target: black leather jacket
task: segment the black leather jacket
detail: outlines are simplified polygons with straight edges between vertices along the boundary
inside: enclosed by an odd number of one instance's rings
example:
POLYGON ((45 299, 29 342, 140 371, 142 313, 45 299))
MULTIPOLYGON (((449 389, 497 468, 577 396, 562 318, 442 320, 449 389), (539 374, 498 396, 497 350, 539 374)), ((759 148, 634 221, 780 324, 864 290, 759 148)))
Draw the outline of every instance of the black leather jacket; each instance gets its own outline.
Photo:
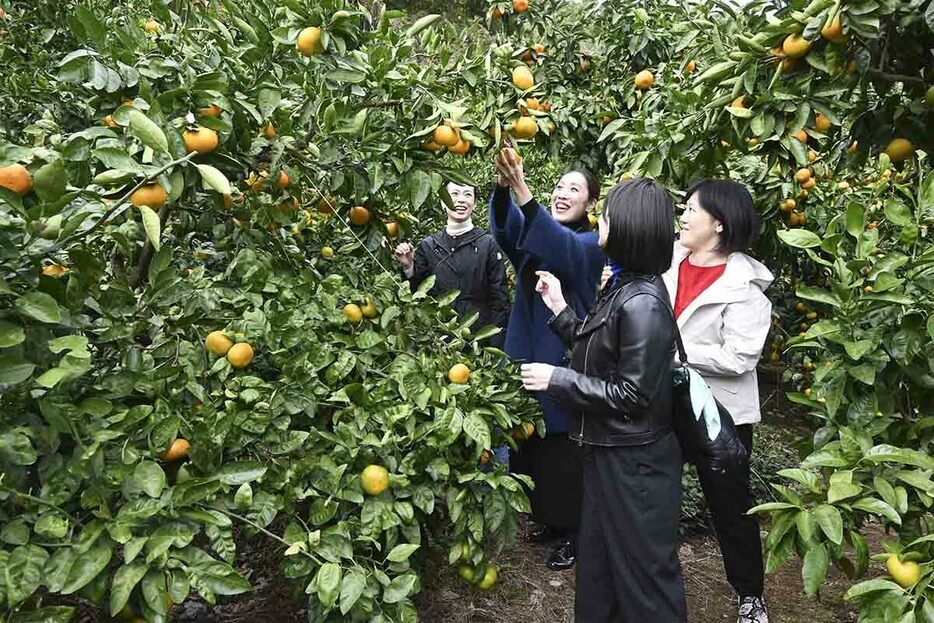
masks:
POLYGON ((670 431, 673 411, 672 384, 675 326, 668 295, 660 276, 621 275, 616 287, 602 293, 594 311, 582 322, 569 307, 552 319, 550 326, 572 350, 569 368, 556 368, 546 393, 568 408, 571 417, 570 438, 582 444, 605 446, 631 446, 652 443, 670 431))

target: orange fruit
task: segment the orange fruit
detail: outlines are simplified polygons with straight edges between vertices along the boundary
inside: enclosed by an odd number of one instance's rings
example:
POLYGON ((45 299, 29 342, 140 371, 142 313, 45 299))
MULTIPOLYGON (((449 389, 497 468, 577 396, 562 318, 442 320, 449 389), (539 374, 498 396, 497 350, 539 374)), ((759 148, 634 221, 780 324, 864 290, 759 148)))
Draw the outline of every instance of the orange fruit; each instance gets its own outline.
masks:
POLYGON ((530 110, 542 110, 542 106, 537 98, 526 98, 524 107, 530 110))
POLYGON ((228 351, 226 355, 228 361, 233 368, 240 369, 247 367, 251 362, 254 356, 254 351, 251 345, 246 342, 241 342, 233 345, 228 351))
POLYGON ((378 309, 373 301, 367 296, 366 302, 361 309, 361 313, 366 317, 372 319, 378 317, 379 314, 378 309))
POLYGON ((114 129, 120 127, 118 123, 114 120, 112 115, 108 114, 102 121, 102 124, 109 128, 114 129))
POLYGON ((144 29, 146 32, 153 33, 158 32, 161 28, 161 24, 157 21, 153 19, 149 19, 144 25, 144 29))
POLYGON ((514 11, 518 13, 522 13, 528 10, 529 4, 528 0, 513 0, 513 7, 514 11))
POLYGON ((917 584, 921 576, 921 569, 917 562, 911 561, 900 562, 898 555, 893 554, 888 557, 886 564, 886 568, 893 579, 903 588, 909 588, 917 584))
POLYGON ((396 238, 399 233, 399 225, 396 221, 391 221, 385 224, 388 237, 391 238, 396 238))
POLYGON ((186 153, 196 152, 200 154, 205 154, 215 150, 219 143, 219 137, 216 131, 208 128, 198 127, 199 128, 186 130, 183 134, 183 138, 186 150, 186 153))
POLYGON ((641 70, 635 77, 634 81, 636 88, 643 90, 651 88, 655 83, 655 78, 653 73, 648 70, 641 70))
POLYGON ((502 18, 503 14, 502 10, 497 6, 494 6, 492 10, 491 11, 491 18, 494 20, 498 20, 502 18))
POLYGON ((541 56, 545 54, 546 52, 546 47, 545 45, 540 43, 535 43, 532 48, 537 55, 541 56))
POLYGON ((797 33, 793 33, 786 37, 782 44, 782 49, 785 55, 792 59, 803 58, 809 51, 811 46, 810 42, 797 33))
POLYGON ((143 186, 130 195, 130 201, 132 205, 139 207, 144 205, 156 210, 164 206, 167 200, 167 191, 158 183, 155 183, 143 186))
POLYGON ((432 137, 434 143, 441 146, 450 147, 458 143, 460 139, 459 131, 455 128, 445 125, 439 125, 433 132, 432 137))
POLYGON ((468 153, 472 144, 468 141, 465 141, 461 139, 454 145, 448 148, 449 153, 457 155, 464 155, 468 153))
POLYGON ((325 49, 321 41, 322 30, 318 27, 313 26, 303 29, 299 34, 296 41, 296 47, 299 52, 306 56, 323 53, 325 49))
POLYGON ((814 126, 816 130, 824 134, 831 129, 832 123, 829 118, 820 113, 817 113, 814 126))
POLYGON ((162 459, 167 462, 173 462, 183 459, 187 457, 191 446, 187 439, 183 438, 178 438, 173 441, 168 450, 163 453, 162 459))
POLYGON ((833 19, 822 28, 821 33, 822 36, 829 41, 839 44, 845 43, 847 39, 843 32, 839 12, 833 19))
POLYGON ((293 197, 289 197, 289 198, 282 201, 279 205, 280 210, 287 212, 292 212, 298 209, 300 206, 297 198, 293 197))
POLYGON ((498 578, 498 573, 496 565, 492 565, 487 567, 483 577, 478 583, 477 586, 481 591, 487 591, 491 589, 496 585, 498 578))
POLYGON ((893 163, 900 163, 907 159, 911 158, 914 154, 915 149, 912 143, 908 139, 902 138, 895 138, 886 147, 885 152, 893 163))
POLYGON ((277 182, 278 187, 282 189, 288 187, 291 183, 290 177, 285 170, 280 170, 277 182))
POLYGON ((534 76, 527 66, 517 66, 512 71, 512 81, 515 87, 523 91, 530 89, 534 86, 534 76))
POLYGON ((813 150, 809 150, 807 154, 807 159, 809 163, 811 163, 815 162, 818 158, 818 153, 813 150))
POLYGON ((389 472, 385 467, 378 465, 368 465, 362 472, 360 476, 361 487, 366 494, 370 496, 378 496, 389 488, 390 480, 389 472))
POLYGON ((513 135, 518 139, 528 139, 534 137, 538 131, 538 124, 532 117, 520 117, 513 125, 513 135))
POLYGON ((460 384, 466 384, 470 376, 470 371, 469 367, 462 363, 458 363, 451 367, 448 373, 448 378, 451 383, 460 384))
POLYGON ((785 212, 789 212, 794 209, 796 205, 796 200, 789 198, 781 203, 781 210, 785 212))
POLYGON ((31 175, 24 165, 16 163, 4 167, 0 167, 0 186, 20 195, 24 195, 32 189, 33 185, 31 175))
POLYGON ((209 351, 218 356, 222 356, 226 355, 233 345, 233 341, 225 335, 222 331, 217 330, 209 333, 205 340, 205 346, 209 351))
POLYGON ((792 133, 791 136, 798 140, 799 142, 807 144, 808 139, 808 135, 806 131, 802 128, 792 133))
POLYGON ((811 170, 807 168, 802 168, 797 171, 795 175, 795 180, 800 183, 807 182, 812 176, 811 170))
POLYGON ((481 466, 488 464, 492 457, 492 453, 488 450, 484 449, 481 454, 479 462, 481 466))
POLYGON ((326 196, 320 199, 316 204, 316 209, 319 214, 332 215, 336 210, 338 203, 334 197, 326 196))
POLYGON ((329 259, 333 257, 334 253, 333 247, 326 246, 321 248, 320 255, 325 259, 329 259))
POLYGON ((348 219, 353 225, 360 226, 366 225, 370 219, 370 213, 364 206, 355 206, 348 212, 348 219))
POLYGON ((745 96, 742 95, 733 100, 730 107, 745 109, 748 107, 744 104, 745 96))
POLYGON ((436 152, 444 148, 443 146, 438 144, 433 140, 429 140, 422 144, 421 147, 423 149, 432 152, 436 152))
POLYGON ((55 263, 43 267, 41 273, 45 276, 57 276, 65 273, 69 271, 69 268, 59 264, 55 263))
POLYGON ((342 312, 346 319, 352 324, 357 324, 361 321, 363 316, 361 308, 357 305, 353 303, 345 305, 342 312))
POLYGON ((212 103, 210 106, 200 109, 199 112, 200 115, 205 117, 216 118, 220 117, 222 110, 217 104, 212 103))
POLYGON ((276 137, 277 133, 275 125, 270 121, 261 129, 261 134, 267 138, 271 139, 276 137))
POLYGON ((690 60, 683 71, 687 74, 691 74, 695 72, 697 66, 696 61, 692 60, 691 61, 690 60))
POLYGON ((580 68, 582 72, 588 72, 591 67, 591 62, 590 57, 582 56, 579 62, 580 68))
POLYGON ((790 73, 796 69, 798 62, 796 59, 786 58, 781 63, 781 73, 786 74, 790 73))
POLYGON ((802 183, 802 188, 809 190, 814 188, 816 186, 817 182, 816 178, 811 177, 809 179, 802 183))

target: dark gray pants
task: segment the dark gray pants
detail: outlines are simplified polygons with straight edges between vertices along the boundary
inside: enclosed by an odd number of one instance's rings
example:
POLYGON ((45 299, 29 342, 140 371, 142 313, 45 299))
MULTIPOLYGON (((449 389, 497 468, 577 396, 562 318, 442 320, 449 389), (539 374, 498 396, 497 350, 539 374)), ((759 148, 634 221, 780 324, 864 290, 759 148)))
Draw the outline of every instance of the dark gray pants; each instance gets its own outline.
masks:
POLYGON ((680 447, 674 435, 670 433, 655 443, 642 446, 620 447, 585 446, 583 477, 583 504, 578 545, 577 584, 575 619, 577 623, 681 623, 687 621, 684 586, 678 554, 682 459, 680 447))

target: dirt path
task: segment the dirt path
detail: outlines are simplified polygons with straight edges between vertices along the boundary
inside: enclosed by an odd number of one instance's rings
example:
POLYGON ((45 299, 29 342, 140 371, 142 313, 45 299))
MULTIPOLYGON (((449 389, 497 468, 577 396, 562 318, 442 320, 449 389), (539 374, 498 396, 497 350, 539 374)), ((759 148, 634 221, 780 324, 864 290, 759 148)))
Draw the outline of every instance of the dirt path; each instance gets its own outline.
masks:
MULTIPOLYGON (((421 619, 426 623, 573 623, 574 572, 555 573, 544 566, 549 547, 528 544, 523 541, 501 555, 496 562, 501 566, 500 585, 487 595, 468 588, 442 560, 434 561, 426 577, 437 577, 437 581, 424 584, 422 593, 417 600, 421 619)), ((687 537, 680 551, 688 599, 690 623, 719 623, 736 620, 736 604, 731 587, 726 581, 719 549, 715 540, 706 536, 687 537)), ((847 623, 856 621, 855 612, 842 601, 842 595, 850 583, 838 573, 832 571, 819 599, 807 599, 803 593, 799 562, 793 560, 767 580, 766 596, 772 623, 847 623)))

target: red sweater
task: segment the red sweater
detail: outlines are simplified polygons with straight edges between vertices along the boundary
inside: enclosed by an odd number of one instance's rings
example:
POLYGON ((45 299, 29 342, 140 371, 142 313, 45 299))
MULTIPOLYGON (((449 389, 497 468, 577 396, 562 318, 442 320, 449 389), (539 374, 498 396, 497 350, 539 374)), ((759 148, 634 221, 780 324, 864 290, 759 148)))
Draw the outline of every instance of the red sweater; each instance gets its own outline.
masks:
POLYGON ((680 263, 676 299, 674 305, 674 313, 676 318, 704 291, 724 273, 727 264, 711 266, 694 266, 687 257, 680 263))

